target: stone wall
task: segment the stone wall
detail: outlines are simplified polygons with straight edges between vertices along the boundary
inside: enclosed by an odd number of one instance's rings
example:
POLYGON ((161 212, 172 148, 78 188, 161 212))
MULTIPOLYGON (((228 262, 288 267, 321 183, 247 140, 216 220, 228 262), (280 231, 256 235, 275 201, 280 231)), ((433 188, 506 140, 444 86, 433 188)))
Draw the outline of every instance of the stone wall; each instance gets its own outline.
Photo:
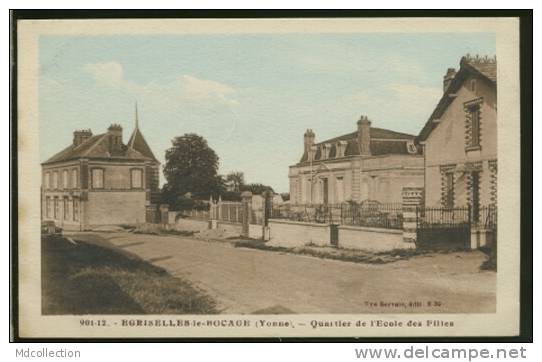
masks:
POLYGON ((292 247, 303 246, 309 244, 313 244, 321 246, 330 246, 330 226, 326 224, 318 224, 275 219, 269 219, 270 237, 269 244, 279 246, 292 247))
POLYGON ((249 238, 256 239, 262 239, 263 237, 263 225, 255 224, 249 224, 249 238))
POLYGON ((96 191, 94 190, 88 193, 88 198, 86 210, 86 225, 90 227, 95 225, 133 224, 145 222, 146 203, 145 196, 145 191, 96 191))
POLYGON ((176 220, 175 224, 177 229, 179 230, 197 232, 209 229, 210 225, 210 221, 196 219, 184 218, 180 218, 176 220))
POLYGON ((236 234, 241 235, 242 229, 242 224, 238 223, 231 223, 223 221, 218 221, 217 224, 217 228, 223 230, 228 233, 236 234))
POLYGON ((399 230, 376 228, 349 226, 338 226, 339 236, 339 241, 338 245, 340 248, 353 249, 360 249, 374 251, 387 251, 395 249, 403 249, 414 248, 416 244, 403 242, 403 231, 399 230))

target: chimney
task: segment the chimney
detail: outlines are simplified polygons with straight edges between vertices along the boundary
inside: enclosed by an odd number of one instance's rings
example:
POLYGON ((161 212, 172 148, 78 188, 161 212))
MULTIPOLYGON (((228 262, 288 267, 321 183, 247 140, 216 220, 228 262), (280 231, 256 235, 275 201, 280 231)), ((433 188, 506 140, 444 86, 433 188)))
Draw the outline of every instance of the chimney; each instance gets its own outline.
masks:
POLYGON ((443 92, 447 92, 446 91, 450 85, 456 74, 456 72, 455 68, 448 68, 448 69, 444 77, 443 78, 443 92))
POLYGON ((312 160, 313 154, 313 146, 315 142, 315 133, 311 130, 313 129, 307 129, 307 130, 304 135, 304 152, 307 153, 309 161, 311 158, 312 160))
POLYGON ((122 148, 122 127, 118 124, 112 124, 108 129, 108 131, 109 151, 112 152, 120 151, 122 148))
POLYGON ((370 132, 371 122, 367 116, 362 115, 357 123, 358 127, 358 141, 360 148, 360 154, 366 156, 371 155, 370 146, 370 139, 371 137, 370 132))
POLYGON ((92 133, 91 129, 83 130, 85 129, 81 130, 77 130, 73 132, 73 145, 77 147, 78 146, 83 143, 91 137, 92 137, 92 133))

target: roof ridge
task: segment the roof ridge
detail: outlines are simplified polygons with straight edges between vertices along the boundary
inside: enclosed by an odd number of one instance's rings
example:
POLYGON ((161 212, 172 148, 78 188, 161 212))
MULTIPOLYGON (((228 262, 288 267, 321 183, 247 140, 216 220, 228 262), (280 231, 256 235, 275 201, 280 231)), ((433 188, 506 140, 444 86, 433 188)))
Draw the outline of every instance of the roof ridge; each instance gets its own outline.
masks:
MULTIPOLYGON (((323 141, 317 142, 316 145, 318 145, 331 142, 336 141, 343 139, 358 139, 354 136, 359 132, 355 131, 348 133, 342 135, 327 139, 323 141)), ((400 132, 385 128, 377 127, 371 127, 371 131, 381 131, 390 133, 399 136, 405 136, 412 139, 416 137, 416 135, 411 134, 403 132, 400 132)), ((378 139, 396 140, 398 139, 390 138, 374 137, 371 134, 371 139, 375 138, 378 139)))
POLYGON ((101 143, 107 134, 108 133, 105 133, 101 135, 100 139, 92 145, 89 149, 84 152, 82 156, 87 156, 90 152, 92 150, 99 144, 101 143))

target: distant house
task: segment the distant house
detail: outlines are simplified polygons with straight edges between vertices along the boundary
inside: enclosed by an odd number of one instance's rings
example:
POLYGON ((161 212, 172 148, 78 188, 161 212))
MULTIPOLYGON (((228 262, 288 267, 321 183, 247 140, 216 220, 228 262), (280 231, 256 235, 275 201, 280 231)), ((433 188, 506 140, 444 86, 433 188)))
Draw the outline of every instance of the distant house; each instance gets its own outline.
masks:
POLYGON ((136 111, 136 126, 128 142, 124 144, 122 126, 112 124, 105 133, 93 135, 91 129, 74 131, 72 143, 61 151, 42 163, 42 220, 51 220, 66 229, 83 230, 101 225, 146 222, 146 209, 151 203, 151 193, 158 191, 159 185, 159 164, 138 126, 136 111))
POLYGON ((459 71, 449 68, 444 78, 443 95, 421 132, 418 139, 424 148, 425 160, 425 204, 429 207, 453 208, 470 206, 475 222, 479 217, 480 207, 497 205, 497 65, 496 58, 466 56, 461 59, 459 71))
MULTIPOLYGON (((253 195, 252 200, 252 202, 251 206, 253 210, 262 210, 264 209, 265 199, 263 195, 253 195)), ((280 205, 284 203, 283 197, 279 194, 275 193, 272 198, 272 204, 275 205, 280 205)))
POLYGON ((290 192, 290 204, 318 204, 339 203, 349 200, 360 202, 366 200, 374 200, 385 203, 401 202, 403 186, 423 187, 423 155, 415 143, 415 136, 371 126, 371 121, 363 115, 357 123, 357 131, 317 143, 315 143, 315 133, 309 129, 304 135, 304 151, 300 161, 289 168, 290 192))

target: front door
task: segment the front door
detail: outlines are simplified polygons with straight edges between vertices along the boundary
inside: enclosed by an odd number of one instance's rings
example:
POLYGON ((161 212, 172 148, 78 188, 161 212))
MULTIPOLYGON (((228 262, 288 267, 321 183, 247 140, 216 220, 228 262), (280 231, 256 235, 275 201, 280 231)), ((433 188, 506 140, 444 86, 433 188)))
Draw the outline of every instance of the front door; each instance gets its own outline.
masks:
POLYGON ((323 202, 324 204, 328 204, 328 180, 329 179, 325 178, 323 180, 323 202))

